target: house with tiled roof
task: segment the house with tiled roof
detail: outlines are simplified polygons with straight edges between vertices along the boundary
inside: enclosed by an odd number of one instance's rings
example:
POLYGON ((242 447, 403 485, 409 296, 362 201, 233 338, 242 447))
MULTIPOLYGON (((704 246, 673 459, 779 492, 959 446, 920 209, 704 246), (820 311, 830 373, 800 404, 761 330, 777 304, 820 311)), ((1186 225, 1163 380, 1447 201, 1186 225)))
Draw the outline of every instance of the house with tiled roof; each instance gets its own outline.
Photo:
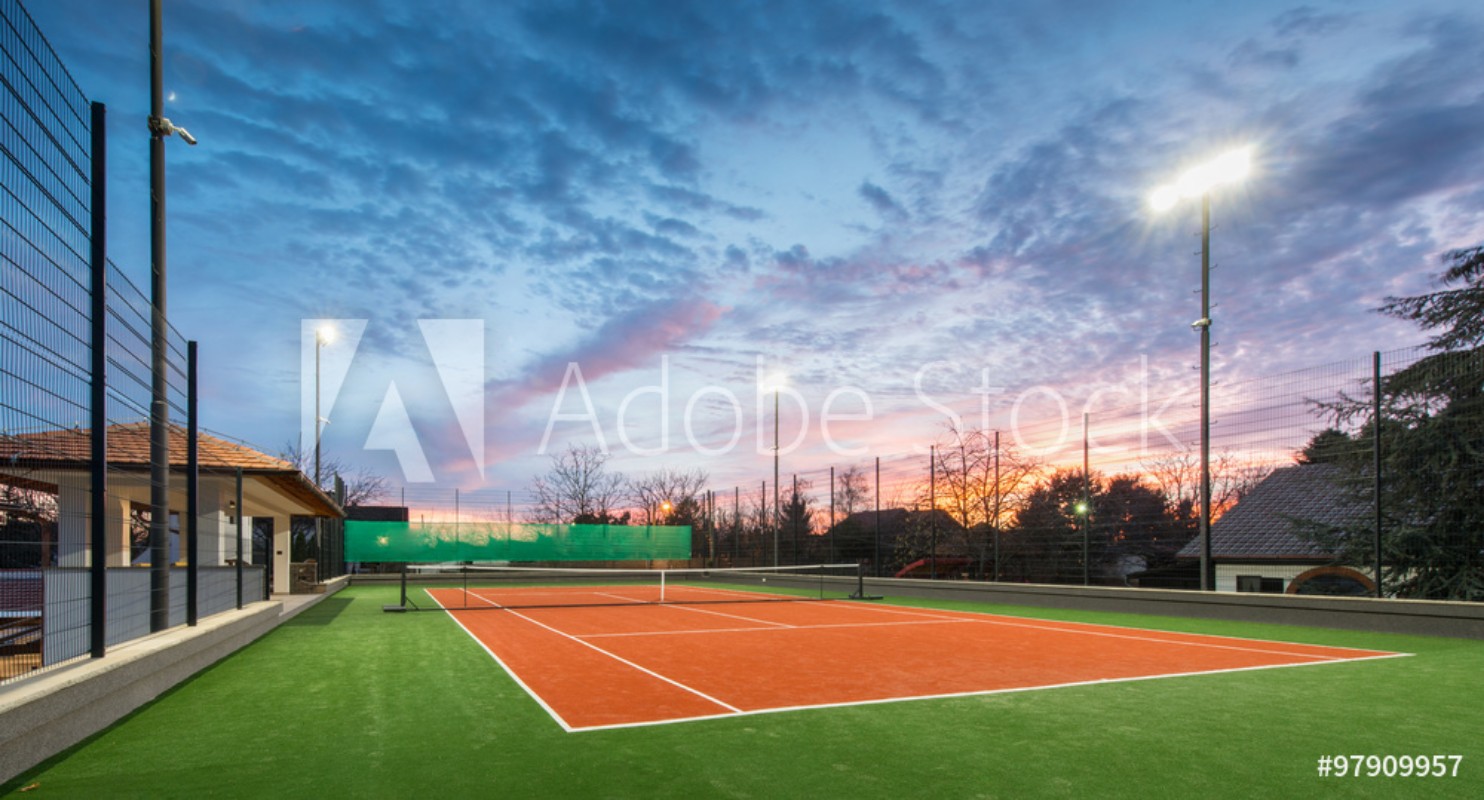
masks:
MULTIPOLYGON (((1336 554, 1315 543, 1303 533, 1310 530, 1357 527, 1372 513, 1369 507, 1355 501, 1341 485, 1342 469, 1332 464, 1299 464, 1277 469, 1211 525, 1211 546, 1217 591, 1288 593, 1368 594, 1374 591, 1373 578, 1351 567, 1335 565, 1336 554)), ((1187 562, 1201 558, 1201 543, 1197 537, 1180 550, 1176 558, 1187 562)))
MULTIPOLYGON (((237 559, 239 520, 247 542, 244 560, 251 561, 250 520, 265 517, 273 520, 273 592, 289 592, 290 519, 295 516, 343 518, 342 508, 292 464, 241 444, 204 433, 198 435, 198 542, 201 566, 226 565, 237 559), (241 478, 242 515, 237 507, 239 474, 241 478)), ((91 484, 91 431, 77 428, 0 435, 0 483, 53 494, 57 497, 57 567, 80 567, 88 564, 91 484)), ((130 527, 131 509, 150 505, 150 426, 148 422, 111 425, 107 430, 108 567, 139 566, 132 554, 130 527)), ((186 508, 187 431, 181 426, 170 426, 168 439, 171 471, 169 506, 173 516, 183 515, 186 508)))

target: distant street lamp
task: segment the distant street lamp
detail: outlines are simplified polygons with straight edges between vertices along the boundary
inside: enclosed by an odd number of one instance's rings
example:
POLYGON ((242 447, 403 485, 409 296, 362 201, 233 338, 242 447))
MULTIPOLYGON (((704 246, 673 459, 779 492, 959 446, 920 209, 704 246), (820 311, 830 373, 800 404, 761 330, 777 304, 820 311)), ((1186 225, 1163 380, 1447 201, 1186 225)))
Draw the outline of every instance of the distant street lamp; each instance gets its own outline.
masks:
POLYGON ((1201 590, 1214 590, 1210 529, 1211 511, 1210 443, 1210 337, 1212 321, 1210 307, 1210 193, 1216 187, 1244 180, 1250 172, 1252 148, 1246 147, 1228 152, 1211 161, 1188 170, 1174 183, 1159 187, 1149 197, 1150 206, 1157 212, 1169 210, 1182 199, 1201 198, 1202 208, 1201 317, 1191 325, 1201 333, 1201 418, 1200 423, 1201 445, 1201 470, 1199 536, 1201 543, 1201 590))
POLYGON ((323 418, 321 414, 321 351, 324 346, 333 342, 337 333, 333 326, 326 324, 320 326, 316 331, 315 368, 315 421, 314 480, 317 487, 321 486, 321 442, 323 418))
MULTIPOLYGON (((324 420, 321 414, 321 349, 335 339, 336 329, 328 324, 322 324, 316 331, 315 366, 315 431, 314 454, 314 483, 317 488, 323 489, 321 481, 321 445, 322 429, 324 420)), ((321 580, 328 577, 328 569, 325 556, 323 518, 316 516, 315 521, 316 545, 319 550, 317 562, 317 571, 321 580)))
POLYGON ((773 388, 775 397, 774 411, 775 433, 773 449, 774 453, 774 515, 773 538, 773 566, 779 566, 779 534, 782 522, 782 516, 780 502, 780 455, 779 432, 780 407, 779 402, 781 390, 786 382, 786 376, 778 372, 769 379, 769 384, 773 388))

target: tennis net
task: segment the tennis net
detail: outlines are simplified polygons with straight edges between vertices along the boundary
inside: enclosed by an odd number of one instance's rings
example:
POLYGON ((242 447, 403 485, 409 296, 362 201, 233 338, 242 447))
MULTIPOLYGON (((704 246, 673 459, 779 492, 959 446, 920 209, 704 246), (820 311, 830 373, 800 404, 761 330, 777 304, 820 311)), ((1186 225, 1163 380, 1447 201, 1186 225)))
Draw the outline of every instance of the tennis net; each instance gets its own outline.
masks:
POLYGON ((764 567, 650 569, 560 568, 468 565, 409 565, 403 582, 402 607, 421 610, 420 598, 432 598, 434 608, 487 609, 678 604, 703 604, 845 599, 862 595, 862 571, 854 563, 764 567))

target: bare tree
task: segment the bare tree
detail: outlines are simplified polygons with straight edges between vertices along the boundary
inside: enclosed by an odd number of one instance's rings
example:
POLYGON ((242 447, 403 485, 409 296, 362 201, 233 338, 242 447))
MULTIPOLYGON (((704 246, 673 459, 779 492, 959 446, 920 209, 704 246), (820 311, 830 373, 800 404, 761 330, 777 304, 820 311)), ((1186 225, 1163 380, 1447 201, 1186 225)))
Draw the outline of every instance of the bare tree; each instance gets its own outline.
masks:
POLYGON ((1159 489, 1171 506, 1177 506, 1186 501, 1193 506, 1199 501, 1199 490, 1200 473, 1199 457, 1194 451, 1187 451, 1142 459, 1141 465, 1147 478, 1159 489))
POLYGON ((1273 466, 1248 457, 1241 457, 1228 450, 1222 450, 1212 467, 1212 518, 1219 518, 1244 498, 1273 471, 1273 466))
POLYGON ((840 519, 849 518, 851 514, 869 509, 871 493, 868 475, 866 469, 858 465, 851 465, 837 474, 834 500, 840 519))
POLYGON ((8 483, 0 483, 0 568, 28 568, 53 566, 57 555, 56 549, 58 510, 56 494, 26 488, 8 483))
MULTIPOLYGON (((369 504, 386 496, 389 491, 389 483, 387 479, 363 466, 351 466, 337 456, 322 453, 320 461, 321 489, 328 493, 333 493, 334 479, 337 475, 344 481, 346 493, 343 506, 351 507, 369 504)), ((307 452, 292 441, 284 446, 277 457, 288 462, 313 480, 313 450, 307 452)))
MULTIPOLYGON (((1032 480, 1040 471, 1041 463, 1020 453, 1013 447, 997 440, 993 431, 974 430, 960 431, 950 425, 937 444, 936 453, 937 485, 933 492, 938 506, 948 512, 967 530, 988 524, 1001 529, 1022 502, 1032 480)), ((925 485, 918 489, 925 504, 929 488, 925 485)))
POLYGON ((532 480, 531 489, 535 505, 532 515, 535 521, 549 523, 571 523, 579 518, 594 519, 608 519, 621 504, 626 484, 623 476, 606 470, 607 454, 597 447, 570 445, 565 452, 551 455, 552 465, 549 472, 532 480))
POLYGON ((690 524, 690 522, 675 522, 677 510, 699 508, 699 498, 710 478, 703 470, 679 471, 666 469, 629 481, 629 490, 632 500, 645 514, 646 523, 652 519, 658 524, 690 524))
MULTIPOLYGON (((1243 498, 1273 471, 1271 465, 1249 458, 1243 458, 1227 448, 1216 454, 1211 463, 1211 504, 1213 521, 1221 516, 1243 498)), ((1162 492, 1171 508, 1187 507, 1198 510, 1200 498, 1200 459, 1194 451, 1185 452, 1145 459, 1141 463, 1148 478, 1162 492)))

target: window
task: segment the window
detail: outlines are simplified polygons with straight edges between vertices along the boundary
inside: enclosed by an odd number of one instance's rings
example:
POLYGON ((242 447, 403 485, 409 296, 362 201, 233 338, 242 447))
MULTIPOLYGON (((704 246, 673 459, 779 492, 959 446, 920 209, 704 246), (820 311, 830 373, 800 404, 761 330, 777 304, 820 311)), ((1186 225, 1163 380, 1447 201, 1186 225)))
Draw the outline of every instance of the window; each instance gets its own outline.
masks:
POLYGON ((1282 578, 1273 578, 1256 575, 1238 575, 1236 579, 1236 591, 1240 592, 1263 593, 1283 593, 1284 589, 1282 578))

